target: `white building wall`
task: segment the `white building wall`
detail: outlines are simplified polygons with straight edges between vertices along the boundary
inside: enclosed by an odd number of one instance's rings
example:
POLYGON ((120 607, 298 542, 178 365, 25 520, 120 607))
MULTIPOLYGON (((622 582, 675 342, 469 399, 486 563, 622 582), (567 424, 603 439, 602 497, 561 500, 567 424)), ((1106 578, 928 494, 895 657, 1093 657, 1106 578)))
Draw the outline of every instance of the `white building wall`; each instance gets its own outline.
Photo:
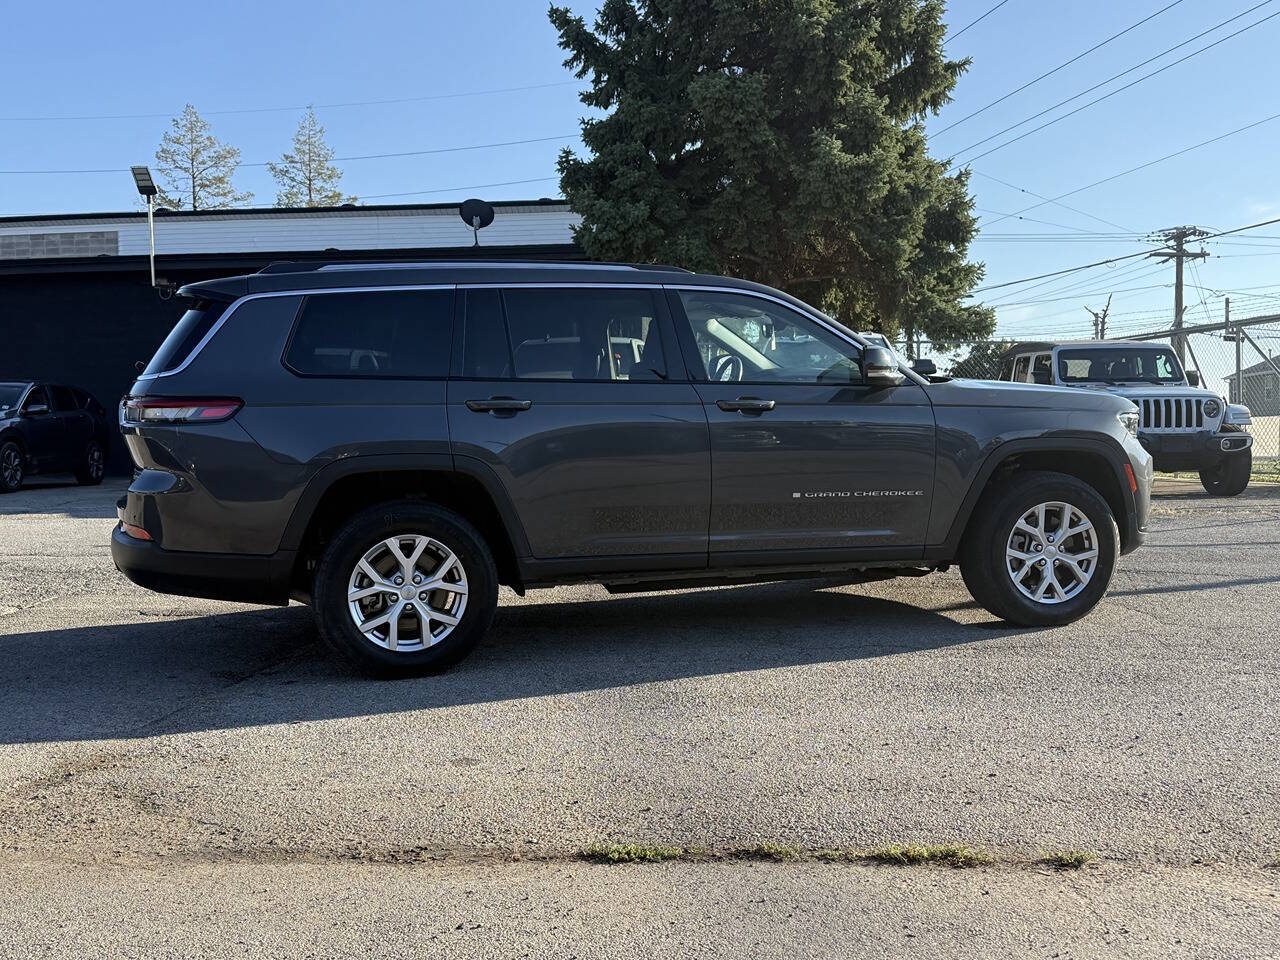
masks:
MULTIPOLYGON (((157 255, 299 251, 446 248, 471 246, 473 232, 460 219, 457 208, 418 210, 379 209, 375 207, 338 211, 275 213, 184 216, 176 213, 155 218, 157 255)), ((581 219, 564 205, 532 205, 497 207, 494 223, 480 232, 481 247, 572 244, 571 230, 581 219)), ((0 236, 115 230, 119 233, 118 255, 147 255, 149 248, 145 216, 21 221, 0 224, 0 236)))

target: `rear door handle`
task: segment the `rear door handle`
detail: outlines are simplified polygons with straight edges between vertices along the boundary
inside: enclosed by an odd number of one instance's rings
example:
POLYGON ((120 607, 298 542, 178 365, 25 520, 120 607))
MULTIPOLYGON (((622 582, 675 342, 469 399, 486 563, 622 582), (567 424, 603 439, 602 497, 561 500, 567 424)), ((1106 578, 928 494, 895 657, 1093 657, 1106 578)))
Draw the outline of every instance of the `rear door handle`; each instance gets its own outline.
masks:
POLYGON ((494 397, 486 400, 469 400, 465 402, 466 407, 473 412, 511 413, 530 410, 533 401, 502 397, 494 397))
POLYGON ((744 397, 734 400, 717 400, 717 405, 722 411, 729 412, 758 413, 772 410, 775 406, 775 401, 748 397, 744 397))

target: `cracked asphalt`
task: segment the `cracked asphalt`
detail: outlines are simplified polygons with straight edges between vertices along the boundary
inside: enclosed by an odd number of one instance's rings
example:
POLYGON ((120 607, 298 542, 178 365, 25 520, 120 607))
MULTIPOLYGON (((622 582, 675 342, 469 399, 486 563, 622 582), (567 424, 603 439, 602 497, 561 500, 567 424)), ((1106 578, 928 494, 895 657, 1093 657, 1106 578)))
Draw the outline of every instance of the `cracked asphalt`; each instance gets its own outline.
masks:
POLYGON ((472 658, 442 677, 390 683, 368 681, 325 657, 306 608, 266 609, 148 594, 115 573, 107 547, 119 482, 94 490, 49 483, 0 499, 0 908, 2 956, 388 955, 513 956, 1136 956, 1275 957, 1280 936, 1280 665, 1280 485, 1256 485, 1236 500, 1209 499, 1191 482, 1160 481, 1148 545, 1122 561, 1110 594, 1085 621, 1055 630, 1009 630, 972 604, 956 573, 856 586, 793 583, 611 598, 597 586, 503 595, 493 633, 472 658), (956 841, 992 852, 997 864, 974 870, 741 862, 598 866, 573 861, 574 850, 599 839, 728 848, 774 843, 810 849, 956 841), (1091 849, 1100 863, 1075 873, 1053 873, 1028 862, 1057 849, 1091 849))

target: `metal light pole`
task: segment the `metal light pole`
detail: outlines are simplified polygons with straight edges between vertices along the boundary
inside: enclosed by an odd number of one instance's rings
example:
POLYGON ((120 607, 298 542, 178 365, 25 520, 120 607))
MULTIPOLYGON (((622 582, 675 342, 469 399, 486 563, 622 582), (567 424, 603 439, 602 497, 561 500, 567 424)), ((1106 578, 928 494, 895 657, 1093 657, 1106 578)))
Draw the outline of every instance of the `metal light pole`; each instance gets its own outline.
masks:
POLYGON ((152 288, 156 287, 154 215, 154 199, 158 192, 147 166, 132 166, 131 170, 138 192, 146 200, 149 238, 150 279, 152 288))

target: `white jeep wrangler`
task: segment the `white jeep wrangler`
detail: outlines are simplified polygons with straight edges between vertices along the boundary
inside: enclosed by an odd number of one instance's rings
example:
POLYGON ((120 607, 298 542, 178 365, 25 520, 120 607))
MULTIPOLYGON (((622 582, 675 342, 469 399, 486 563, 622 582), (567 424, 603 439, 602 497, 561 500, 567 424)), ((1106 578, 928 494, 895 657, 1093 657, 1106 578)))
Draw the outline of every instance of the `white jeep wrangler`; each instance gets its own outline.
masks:
POLYGON ((1084 341, 1063 343, 1027 342, 1016 344, 1001 357, 1000 380, 1104 390, 1130 399, 1139 409, 1139 440, 1152 455, 1158 471, 1197 470, 1205 490, 1214 495, 1235 496, 1248 486, 1252 465, 1252 438, 1246 429, 1252 422, 1249 409, 1200 387, 1199 373, 1185 371, 1171 347, 1158 343, 1123 341, 1084 341))

